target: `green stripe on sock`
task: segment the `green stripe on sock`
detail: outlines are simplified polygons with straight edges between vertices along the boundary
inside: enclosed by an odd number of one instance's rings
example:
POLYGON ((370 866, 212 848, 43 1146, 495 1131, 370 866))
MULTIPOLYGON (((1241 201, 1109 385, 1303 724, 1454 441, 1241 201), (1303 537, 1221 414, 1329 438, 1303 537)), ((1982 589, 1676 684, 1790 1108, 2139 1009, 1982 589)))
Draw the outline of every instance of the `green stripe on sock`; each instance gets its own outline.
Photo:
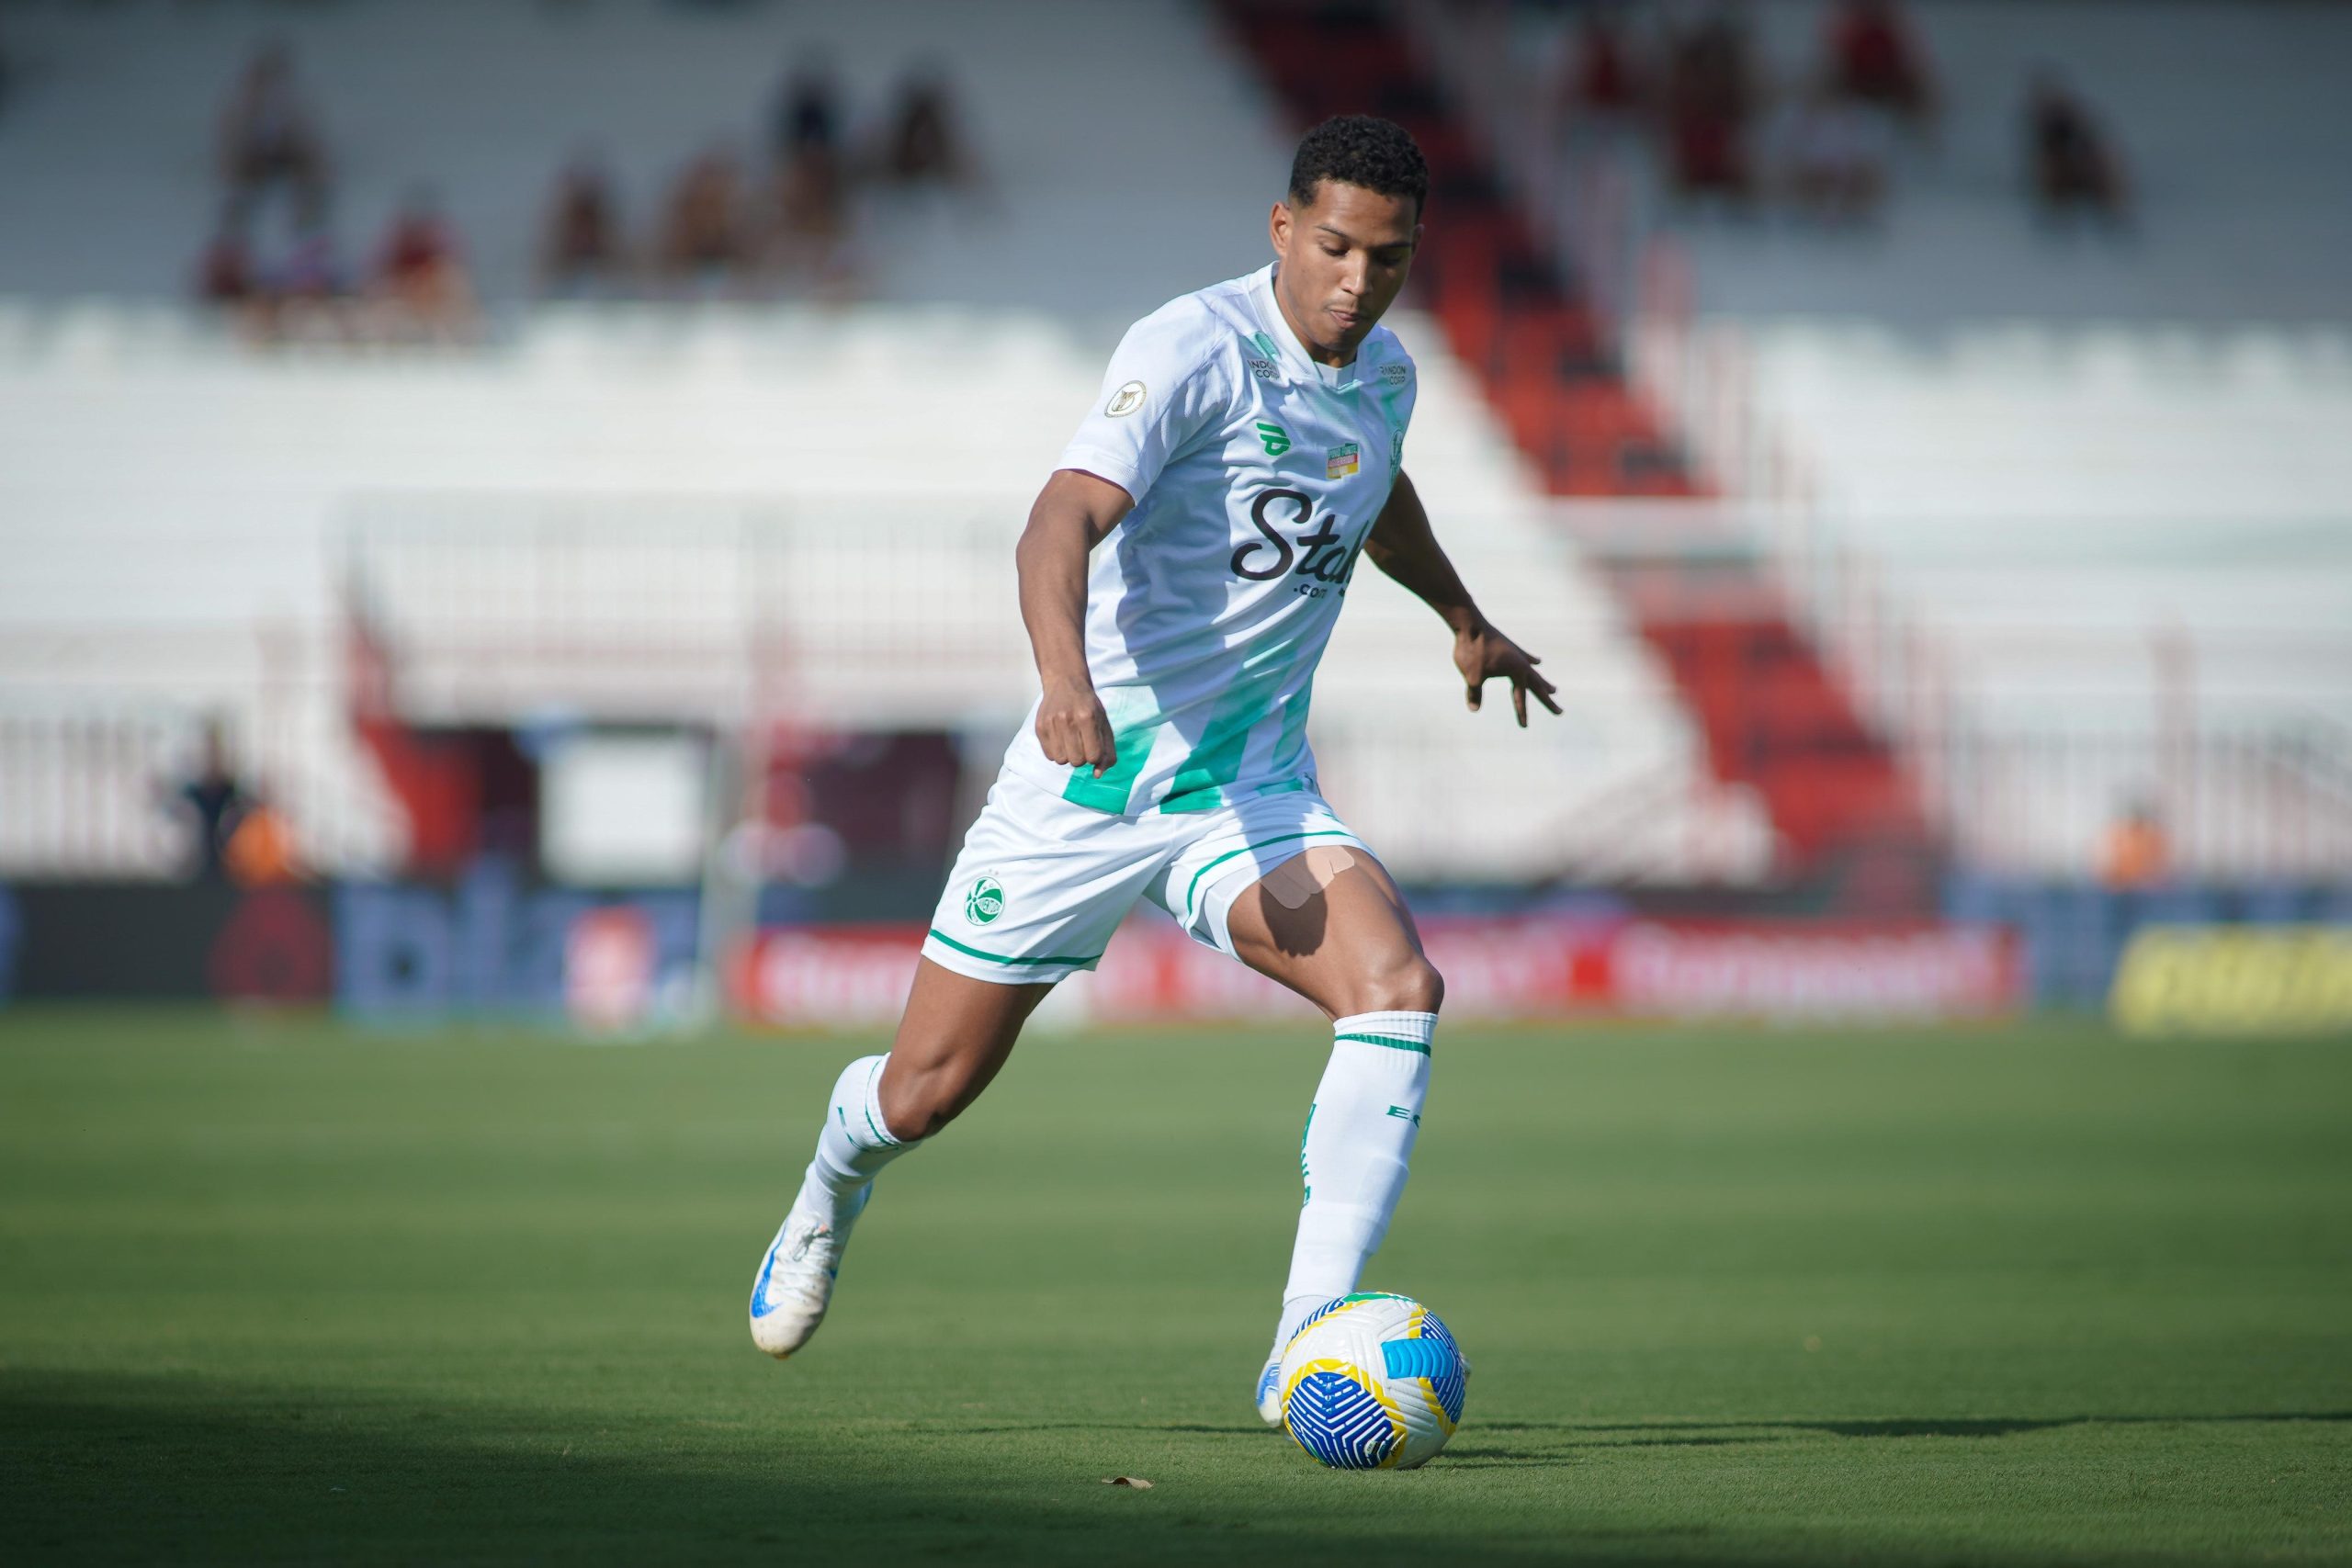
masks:
POLYGON ((1430 1055, 1430 1044, 1397 1037, 1368 1033, 1337 1033, 1334 1043, 1350 1041, 1371 1043, 1385 1047, 1411 1052, 1426 1055, 1430 1055))
POLYGON ((1035 965, 1065 964, 1086 966, 1099 963, 1102 953, 1088 957, 1055 956, 1015 957, 989 953, 959 942, 934 929, 930 929, 928 935, 955 950, 967 955, 1010 965, 1035 965))

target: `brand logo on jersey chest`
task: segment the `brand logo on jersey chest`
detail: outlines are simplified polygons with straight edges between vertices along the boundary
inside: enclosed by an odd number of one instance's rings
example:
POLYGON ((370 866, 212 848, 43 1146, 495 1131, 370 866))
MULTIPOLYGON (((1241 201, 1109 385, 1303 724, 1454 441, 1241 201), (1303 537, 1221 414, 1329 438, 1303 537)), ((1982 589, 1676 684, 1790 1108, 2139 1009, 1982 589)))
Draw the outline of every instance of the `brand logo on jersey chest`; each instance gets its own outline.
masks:
POLYGON ((1340 532, 1340 519, 1334 513, 1313 519, 1314 499, 1301 491, 1275 487, 1261 492, 1250 505, 1250 518, 1261 537, 1244 544, 1235 550, 1230 565, 1236 575, 1253 581, 1269 581, 1293 572, 1303 580, 1298 592, 1319 598, 1330 585, 1344 588, 1351 573, 1357 551, 1340 532), (1294 539, 1283 532, 1277 521, 1307 527, 1294 539))

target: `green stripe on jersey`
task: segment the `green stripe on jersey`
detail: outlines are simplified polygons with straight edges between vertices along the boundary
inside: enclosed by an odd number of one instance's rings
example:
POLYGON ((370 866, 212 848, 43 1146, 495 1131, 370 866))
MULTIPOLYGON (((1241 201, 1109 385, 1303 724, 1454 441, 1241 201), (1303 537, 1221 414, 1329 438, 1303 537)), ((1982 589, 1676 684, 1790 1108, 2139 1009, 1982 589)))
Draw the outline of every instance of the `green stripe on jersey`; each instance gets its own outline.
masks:
POLYGON ((1156 712, 1114 729, 1114 762, 1098 777, 1088 764, 1074 765, 1061 795, 1066 801, 1109 814, 1125 815, 1135 781, 1148 761, 1158 731, 1165 722, 1156 712))

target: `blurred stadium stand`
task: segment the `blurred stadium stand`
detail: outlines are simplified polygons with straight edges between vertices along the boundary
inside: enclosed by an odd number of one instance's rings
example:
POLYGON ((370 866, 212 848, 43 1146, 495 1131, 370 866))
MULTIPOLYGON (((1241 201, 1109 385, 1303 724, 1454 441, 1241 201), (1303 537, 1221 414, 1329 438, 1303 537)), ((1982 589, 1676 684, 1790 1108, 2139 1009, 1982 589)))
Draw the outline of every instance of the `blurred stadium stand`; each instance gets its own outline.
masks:
MULTIPOLYGON (((1562 682, 1568 719, 1525 734, 1462 713, 1438 626, 1384 580, 1366 579, 1319 682, 1316 734, 1329 785, 1404 875, 1453 881, 1765 885, 1821 876, 1873 850, 1899 859, 1898 904, 1951 852, 1980 870, 2085 876, 2127 799, 2163 808, 2182 871, 2340 876, 2352 861, 2352 672, 2344 629, 2352 481, 2339 442, 2352 376, 2328 259, 2345 211, 2314 195, 2342 111, 2323 89, 2346 19, 2323 8, 2267 6, 2240 33, 2218 6, 2072 6, 1917 9, 1945 110, 1933 144, 1901 145, 1885 212, 1860 235, 1678 207, 1638 147, 1577 143, 1543 108, 1566 14, 1540 7, 906 2, 853 7, 393 5, 41 7, 8 18, 23 81, 0 122, 0 442, 1 873, 166 875, 177 841, 153 795, 216 711, 322 871, 389 873, 417 863, 420 800, 462 787, 434 738, 582 724, 682 724, 750 737, 836 728, 952 732, 983 770, 1026 700, 1008 546, 1122 323, 1164 298, 1253 266, 1296 124, 1340 109, 1387 113, 1414 127, 1437 170, 1430 238, 1399 329, 1425 372, 1412 462, 1468 581, 1562 682), (853 127, 910 65, 947 62, 987 182, 967 202, 859 201, 854 303, 727 299, 533 303, 532 253, 557 172, 583 145, 600 148, 639 230, 680 166, 715 141, 756 149, 786 71, 821 57, 840 78, 853 127), (254 48, 288 39, 330 147, 338 240, 356 260, 413 185, 436 190, 487 310, 480 344, 252 343, 230 321, 180 303, 220 206, 211 137, 225 94, 254 48), (2052 240, 2027 219, 2009 171, 2023 69, 2045 52, 2078 73, 2132 158, 2141 208, 2132 234, 2052 240), (2254 179, 2232 116, 2276 98, 2290 133, 2254 179), (2215 286, 2218 246, 2261 270, 2215 286), (2194 113, 2163 116, 2194 74, 2194 113)), ((1756 9, 1761 55, 1793 61, 1820 35, 1819 7, 1756 9)))
MULTIPOLYGON (((7 659, 0 775, 59 801, 117 799, 101 829, 10 813, 0 852, 10 870, 163 874, 175 845, 141 796, 161 756, 187 752, 203 712, 230 709, 255 770, 299 822, 313 865, 346 873, 443 863, 415 842, 427 801, 468 789, 426 761, 434 737, 489 728, 663 722, 739 732, 837 728, 956 731, 983 769, 1020 716, 1032 675, 1012 595, 1010 543, 1126 315, 1261 259, 1259 206, 1280 187, 1285 137, 1213 34, 1180 6, 1031 7, 1068 69, 1114 56, 1152 65, 1042 105, 1035 50, 1012 48, 1001 12, 913 6, 825 32, 834 60, 883 75, 905 37, 957 62, 1003 208, 955 229, 952 266, 883 227, 865 302, 844 310, 797 304, 526 304, 526 214, 581 124, 646 158, 692 152, 730 70, 746 116, 763 107, 794 35, 774 16, 503 12, 481 28, 470 12, 359 7, 295 18, 298 59, 352 168, 347 200, 385 205, 423 168, 476 253, 495 330, 481 347, 252 346, 219 321, 153 299, 178 286, 167 271, 73 276, 0 252, 13 301, 0 311, 0 408, 19 448, 0 481, 17 568, 0 592, 7 659), (633 104, 643 124, 601 121, 611 91, 556 70, 585 28, 608 68, 624 22, 684 56, 676 92, 633 104), (384 48, 431 62, 462 39, 479 61, 435 94, 481 114, 397 118, 397 72, 359 69, 384 48), (130 705, 158 713, 131 747, 92 716, 130 705), (1164 126, 1214 121, 1179 141, 1164 126)), ((1709 776, 1699 739, 1603 585, 1582 566, 1431 322, 1397 321, 1425 367, 1413 466, 1447 509, 1455 554, 1498 618, 1548 656, 1572 702, 1570 722, 1524 734, 1462 712, 1442 626, 1384 579, 1359 595, 1319 686, 1317 736, 1327 778, 1406 875, 1754 881, 1771 863, 1770 829, 1749 794, 1709 776)), ((61 17, 29 39, 63 83, 77 62, 106 62, 122 97, 108 146, 153 152, 165 117, 187 137, 276 11, 227 10, 205 27, 172 14, 206 49, 175 59, 167 82, 130 68, 121 16, 61 17)), ((141 232, 201 234, 204 172, 193 163, 162 184, 141 232)))
MULTIPOLYGON (((1790 131, 1824 69, 1830 6, 1766 6, 1723 13, 1747 30, 1752 190, 1744 199, 1678 195, 1658 141, 1562 101, 1581 21, 1572 7, 1444 9, 1409 0, 1395 10, 1430 69, 1472 113, 1531 227, 1573 261, 1595 314, 1615 322, 1626 373, 1679 437, 1692 485, 1734 503, 1725 518, 1683 520, 1681 542, 1615 539, 1654 584, 1691 545, 1758 561, 1869 718, 1903 754, 1947 840, 1968 864, 2036 875, 2092 871, 2106 825, 2134 798, 2168 818, 2177 872, 2232 876, 2345 871, 2352 852, 2352 467, 2339 436, 2352 412, 2352 333, 2344 328, 2346 226, 2337 153, 2352 127, 2338 85, 2352 56, 2352 16, 2301 5, 1918 5, 1900 10, 1935 85, 1931 123, 1880 134, 1888 192, 1865 221, 1831 222, 1801 209, 1787 187, 1790 131), (2035 217, 2026 197, 2021 117, 2030 83, 2054 71, 2086 93, 2131 171, 2129 221, 2061 224, 2035 217)), ((1628 35, 1656 73, 1668 46, 1659 8, 1631 7, 1628 35)))

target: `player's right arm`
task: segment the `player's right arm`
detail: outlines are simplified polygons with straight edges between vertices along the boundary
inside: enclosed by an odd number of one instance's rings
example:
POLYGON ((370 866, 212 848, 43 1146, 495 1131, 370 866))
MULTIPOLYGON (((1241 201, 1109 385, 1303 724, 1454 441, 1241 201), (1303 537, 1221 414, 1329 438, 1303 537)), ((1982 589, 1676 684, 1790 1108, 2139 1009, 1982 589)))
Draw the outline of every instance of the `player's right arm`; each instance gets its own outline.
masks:
POLYGON ((1084 470, 1065 468, 1053 473, 1035 502, 1016 549, 1021 609, 1044 691, 1035 728, 1046 757, 1061 764, 1091 766, 1098 777, 1117 760, 1113 731, 1093 685, 1085 655, 1084 637, 1089 555, 1131 509, 1130 497, 1120 486, 1084 470))
POLYGON ((1151 489, 1168 462, 1214 426, 1231 392, 1217 353, 1229 338, 1187 298, 1164 307, 1131 327, 1113 356, 1096 406, 1081 423, 1033 508, 1017 551, 1021 604, 1043 688, 1035 730, 1046 757, 1063 765, 1088 765, 1098 778, 1117 761, 1114 731, 1092 683, 1084 649, 1089 554, 1151 489))

